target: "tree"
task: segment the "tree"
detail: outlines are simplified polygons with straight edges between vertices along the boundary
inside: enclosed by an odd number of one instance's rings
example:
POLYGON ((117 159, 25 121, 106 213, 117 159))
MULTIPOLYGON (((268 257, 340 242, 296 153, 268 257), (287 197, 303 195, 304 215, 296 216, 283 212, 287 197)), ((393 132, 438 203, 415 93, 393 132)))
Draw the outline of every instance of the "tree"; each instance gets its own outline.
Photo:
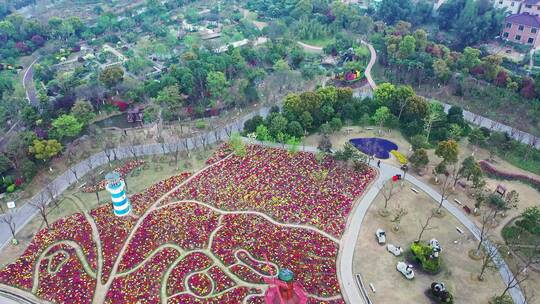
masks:
POLYGON ((83 127, 83 123, 79 121, 72 115, 68 115, 64 114, 52 121, 53 130, 54 134, 60 139, 74 137, 78 135, 81 131, 83 127))
POLYGON ((479 280, 483 281, 485 272, 488 268, 492 267, 493 264, 497 264, 499 262, 498 259, 500 258, 499 254, 499 250, 501 247, 499 244, 491 243, 488 245, 483 247, 484 249, 481 262, 482 262, 480 270, 478 277, 479 280))
POLYGON ((108 88, 111 89, 114 87, 123 80, 124 74, 124 72, 122 68, 118 66, 111 66, 104 69, 99 76, 99 80, 108 88))
POLYGON ((454 181, 454 188, 461 177, 466 178, 468 182, 469 181, 471 180, 475 181, 483 178, 483 173, 480 166, 476 161, 473 156, 469 156, 463 160, 461 164, 461 168, 458 171, 454 181))
POLYGON ((439 142, 435 152, 436 155, 443 159, 443 161, 447 164, 453 164, 457 163, 458 159, 459 151, 459 147, 456 141, 450 139, 450 140, 443 141, 439 142))
POLYGON ((393 197, 394 193, 395 183, 392 181, 390 181, 385 183, 379 187, 381 195, 382 195, 385 201, 384 208, 386 211, 389 200, 393 197))
POLYGON ((374 98, 378 105, 383 106, 390 106, 393 101, 394 101, 396 93, 396 88, 393 84, 387 83, 383 83, 376 88, 374 92, 374 98))
MULTIPOLYGON (((477 66, 481 63, 480 56, 480 50, 474 48, 468 47, 466 47, 463 52, 463 56, 461 58, 458 63, 462 69, 463 68, 466 72, 468 72, 472 69, 477 66)), ((472 1, 467 1, 470 2, 472 1)))
POLYGON ((42 191, 36 196, 35 200, 31 201, 30 203, 34 208, 38 210, 38 212, 46 225, 47 229, 49 229, 48 212, 48 206, 49 196, 48 198, 46 191, 42 191))
POLYGON ((318 145, 318 149, 321 151, 328 153, 330 152, 332 148, 332 144, 330 139, 329 136, 325 135, 323 135, 320 140, 318 145))
POLYGON ((91 120, 95 118, 95 113, 93 112, 93 108, 89 102, 83 99, 78 99, 75 103, 71 109, 71 115, 81 122, 85 125, 88 125, 91 120))
POLYGON ((276 138, 278 133, 282 133, 285 134, 286 132, 287 127, 288 123, 287 119, 280 114, 277 114, 270 122, 268 129, 271 137, 276 138))
POLYGON ((18 244, 18 242, 16 238, 16 227, 15 216, 16 208, 15 210, 4 213, 0 218, 0 223, 5 223, 8 227, 12 236, 13 240, 13 244, 18 244))
POLYGON ((209 72, 206 79, 209 91, 211 95, 214 100, 223 100, 227 92, 227 88, 229 84, 223 72, 209 72))
POLYGON ((36 159, 40 160, 47 161, 58 154, 62 150, 62 146, 57 140, 51 139, 53 140, 34 140, 33 145, 29 147, 29 153, 33 154, 36 159))
POLYGON ((430 225, 431 220, 434 218, 435 214, 433 213, 431 213, 423 224, 421 222, 421 229, 419 234, 416 240, 416 242, 420 242, 425 231, 428 230, 433 229, 430 225))
POLYGON ((436 59, 433 63, 433 68, 435 75, 440 82, 444 84, 448 81, 451 75, 451 71, 447 64, 444 60, 440 59, 436 59))
POLYGON ((402 59, 407 59, 413 56, 414 56, 415 52, 416 44, 416 40, 413 36, 409 35, 406 35, 401 41, 399 44, 398 52, 398 56, 402 59))
POLYGON ((8 157, 5 154, 1 153, 0 154, 0 175, 12 168, 12 164, 8 157))
POLYGON ((182 105, 184 99, 181 94, 179 86, 176 84, 168 86, 167 86, 161 90, 156 98, 156 102, 160 105, 162 106, 175 107, 182 105))
POLYGON ((373 117, 374 122, 376 122, 379 126, 379 132, 381 132, 384 124, 390 117, 391 116, 390 112, 388 108, 384 106, 383 106, 379 108, 378 108, 375 113, 373 117))
POLYGON ((256 139, 260 141, 268 141, 272 139, 270 135, 267 127, 263 124, 260 125, 256 127, 256 139))
POLYGON ((247 152, 245 143, 243 141, 238 133, 234 133, 231 137, 229 141, 229 146, 231 147, 235 154, 242 157, 246 155, 247 152))
POLYGON ((409 160, 411 164, 415 170, 420 171, 426 167, 429 162, 429 160, 427 152, 425 149, 418 149, 414 151, 409 160))
POLYGON ((421 149, 425 149, 429 147, 429 144, 426 136, 419 134, 414 136, 410 140, 413 151, 414 150, 421 149))

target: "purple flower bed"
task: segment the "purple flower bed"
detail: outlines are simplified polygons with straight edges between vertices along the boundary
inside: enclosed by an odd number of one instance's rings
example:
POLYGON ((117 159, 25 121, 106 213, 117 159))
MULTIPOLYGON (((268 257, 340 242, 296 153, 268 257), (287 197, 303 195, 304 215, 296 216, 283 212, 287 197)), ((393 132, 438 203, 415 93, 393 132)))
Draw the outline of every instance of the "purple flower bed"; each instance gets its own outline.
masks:
POLYGON ((536 179, 532 177, 521 174, 517 174, 501 171, 496 168, 492 166, 486 161, 482 160, 479 163, 482 170, 488 175, 498 178, 509 180, 516 180, 530 185, 539 191, 540 191, 540 180, 536 179))
POLYGON ((380 138, 356 138, 348 141, 359 150, 365 154, 372 156, 373 155, 380 159, 386 159, 390 158, 390 151, 394 150, 398 150, 398 146, 394 143, 388 140, 380 138))

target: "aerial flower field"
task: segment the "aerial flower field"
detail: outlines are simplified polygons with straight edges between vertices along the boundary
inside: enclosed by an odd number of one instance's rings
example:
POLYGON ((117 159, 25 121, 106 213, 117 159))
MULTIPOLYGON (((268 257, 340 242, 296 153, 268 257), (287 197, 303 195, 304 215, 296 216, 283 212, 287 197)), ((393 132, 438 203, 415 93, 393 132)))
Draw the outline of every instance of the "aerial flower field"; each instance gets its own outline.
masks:
POLYGON ((345 229, 348 216, 355 202, 376 175, 375 171, 356 172, 329 158, 318 161, 312 153, 289 154, 287 151, 248 145, 246 155, 242 157, 231 154, 224 146, 210 159, 206 168, 194 174, 183 173, 159 182, 142 193, 130 196, 133 207, 133 215, 123 218, 115 217, 109 204, 84 213, 78 213, 54 223, 50 229, 41 230, 22 256, 15 262, 0 271, 0 283, 16 287, 56 303, 262 303, 267 286, 264 279, 277 276, 279 269, 287 268, 293 271, 309 297, 309 303, 343 303, 336 267, 340 239, 345 229))

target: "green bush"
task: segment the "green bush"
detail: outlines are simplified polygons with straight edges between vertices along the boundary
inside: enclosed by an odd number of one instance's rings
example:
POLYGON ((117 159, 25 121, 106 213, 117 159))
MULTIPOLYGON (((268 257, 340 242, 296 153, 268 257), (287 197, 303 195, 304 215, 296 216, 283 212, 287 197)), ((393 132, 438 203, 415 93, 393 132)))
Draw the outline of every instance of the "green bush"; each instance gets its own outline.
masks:
POLYGON ((16 185, 14 184, 12 184, 8 186, 6 190, 8 193, 11 193, 15 191, 16 185))
POLYGON ((423 270, 429 273, 434 274, 439 273, 441 265, 440 262, 440 258, 430 258, 432 251, 431 247, 427 243, 423 242, 413 242, 410 247, 412 253, 414 257, 421 265, 423 270))
POLYGON ((511 227, 504 227, 502 230, 502 235, 505 240, 513 240, 517 238, 520 234, 519 228, 513 226, 511 227))
POLYGON ((200 120, 196 122, 195 126, 196 128, 201 130, 206 128, 206 123, 204 121, 200 120))

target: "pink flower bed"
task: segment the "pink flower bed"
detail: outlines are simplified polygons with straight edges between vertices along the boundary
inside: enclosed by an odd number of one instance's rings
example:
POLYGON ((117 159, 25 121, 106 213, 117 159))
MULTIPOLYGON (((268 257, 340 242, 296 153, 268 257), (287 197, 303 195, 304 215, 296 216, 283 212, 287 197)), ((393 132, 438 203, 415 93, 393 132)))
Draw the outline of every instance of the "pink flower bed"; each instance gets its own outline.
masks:
POLYGON ((134 213, 141 215, 146 211, 148 207, 165 194, 186 180, 192 173, 186 172, 181 173, 181 174, 168 178, 157 183, 153 185, 142 193, 136 194, 130 197, 130 202, 131 202, 134 213))
POLYGON ((540 191, 540 180, 533 177, 521 174, 517 174, 503 171, 499 170, 491 165, 487 161, 481 160, 479 163, 482 170, 487 174, 495 177, 504 179, 509 180, 516 180, 530 185, 540 191))
MULTIPOLYGON (((130 197, 134 209, 133 216, 119 218, 114 215, 109 204, 98 207, 91 211, 99 236, 103 257, 102 282, 109 280, 114 263, 119 259, 119 267, 106 294, 106 303, 160 303, 162 283, 169 298, 167 303, 201 303, 234 304, 241 303, 247 296, 261 293, 260 288, 247 288, 243 283, 264 284, 264 278, 275 274, 277 270, 266 261, 292 270, 307 292, 322 297, 335 297, 341 294, 336 271, 338 244, 317 232, 305 229, 279 226, 256 214, 222 214, 195 201, 207 203, 221 210, 238 211, 255 210, 285 224, 295 223, 317 227, 339 239, 352 206, 355 201, 375 175, 374 170, 362 175, 343 168, 329 158, 318 164, 313 155, 301 152, 291 157, 286 151, 250 146, 246 157, 233 156, 223 161, 226 153, 217 153, 210 167, 174 191, 170 197, 162 197, 188 179, 190 173, 183 173, 155 184, 142 193, 130 197), (318 172, 328 172, 325 178, 316 177, 318 172), (129 236, 131 237, 124 253, 120 254, 129 236), (141 224, 133 231, 138 220, 141 224)), ((90 225, 82 214, 76 214, 53 223, 51 230, 40 231, 22 256, 14 263, 0 271, 0 282, 28 290, 32 289, 34 267, 38 258, 44 250, 59 241, 68 240, 78 243, 93 272, 97 272, 97 251, 90 225)), ((97 280, 86 273, 73 248, 64 244, 53 246, 49 251, 51 267, 56 273, 48 273, 49 260, 43 260, 38 266, 40 275, 37 296, 58 303, 91 303, 97 280), (67 251, 69 256, 62 254, 61 250, 67 251)), ((262 297, 251 297, 247 303, 263 303, 262 297)), ((326 302, 310 299, 308 303, 344 303, 340 300, 326 302)))
POLYGON ((176 193, 177 199, 193 199, 212 204, 221 209, 232 210, 255 210, 265 213, 281 222, 307 224, 317 227, 337 237, 341 236, 345 227, 347 218, 355 200, 376 175, 375 171, 371 170, 365 175, 337 166, 336 162, 329 158, 319 164, 312 153, 298 153, 292 156, 286 151, 255 146, 248 146, 248 157, 234 156, 202 172, 176 193), (322 171, 329 172, 324 180, 319 180, 315 177, 322 171))
MULTIPOLYGON (((46 248, 59 241, 67 240, 74 241, 80 246, 88 262, 94 270, 97 266, 97 251, 96 246, 92 238, 92 233, 91 228, 84 215, 78 213, 69 217, 59 220, 51 225, 50 229, 45 228, 38 232, 30 244, 21 257, 14 263, 10 264, 0 271, 0 282, 23 289, 29 290, 32 288, 33 266, 41 254, 46 248)), ((84 271, 72 262, 70 265, 77 270, 84 271)), ((53 253, 59 248, 51 248, 49 254, 53 253)))
MULTIPOLYGON (((338 247, 336 243, 315 232, 298 229, 287 228, 271 225, 261 217, 249 215, 226 215, 222 222, 223 227, 218 231, 213 242, 212 251, 227 265, 238 263, 234 253, 239 249, 243 249, 249 252, 257 261, 268 261, 276 263, 278 266, 292 270, 296 275, 297 280, 301 283, 308 292, 324 297, 339 295, 340 290, 336 272, 336 262, 338 247)), ((235 274, 249 282, 258 283, 264 278, 243 265, 237 265, 230 268, 235 274)), ((248 265, 252 266, 250 261, 248 265)))
POLYGON ((160 303, 160 286, 162 278, 169 265, 180 256, 179 252, 173 249, 166 248, 161 251, 152 257, 149 262, 145 264, 134 272, 126 276, 114 279, 112 285, 107 294, 107 298, 106 303, 114 304, 121 303, 142 303, 156 303, 160 303))
POLYGON ((36 294, 37 296, 56 303, 90 303, 93 296, 93 290, 95 289, 96 281, 84 271, 83 267, 76 255, 75 250, 68 246, 62 245, 55 246, 53 252, 61 249, 66 251, 70 254, 64 265, 58 264, 58 272, 50 275, 47 269, 48 260, 43 260, 39 267, 39 276, 40 274, 39 285, 36 294))
POLYGON ((206 162, 207 165, 209 165, 221 160, 227 156, 232 153, 232 149, 230 148, 228 144, 224 143, 226 144, 222 144, 217 150, 206 162))
MULTIPOLYGON (((115 171, 119 173, 121 177, 125 178, 124 177, 135 169, 143 165, 144 161, 142 160, 138 160, 140 161, 129 161, 120 167, 116 168, 115 171)), ((105 179, 101 181, 96 185, 86 186, 81 189, 82 192, 89 193, 96 192, 96 190, 100 191, 104 190, 107 183, 105 179)))

